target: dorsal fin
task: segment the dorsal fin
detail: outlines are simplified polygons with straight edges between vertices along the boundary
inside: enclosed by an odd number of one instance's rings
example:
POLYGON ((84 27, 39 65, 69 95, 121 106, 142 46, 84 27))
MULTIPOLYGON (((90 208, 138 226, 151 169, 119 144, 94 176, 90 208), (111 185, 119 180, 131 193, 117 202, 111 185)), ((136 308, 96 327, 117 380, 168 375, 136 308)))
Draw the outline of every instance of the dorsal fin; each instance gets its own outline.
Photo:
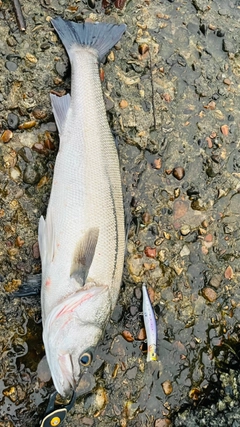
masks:
POLYGON ((84 285, 86 277, 87 277, 89 269, 92 263, 98 239, 99 234, 99 230, 96 226, 88 230, 83 237, 79 242, 75 250, 74 258, 72 264, 70 274, 71 278, 73 278, 82 286, 84 285))

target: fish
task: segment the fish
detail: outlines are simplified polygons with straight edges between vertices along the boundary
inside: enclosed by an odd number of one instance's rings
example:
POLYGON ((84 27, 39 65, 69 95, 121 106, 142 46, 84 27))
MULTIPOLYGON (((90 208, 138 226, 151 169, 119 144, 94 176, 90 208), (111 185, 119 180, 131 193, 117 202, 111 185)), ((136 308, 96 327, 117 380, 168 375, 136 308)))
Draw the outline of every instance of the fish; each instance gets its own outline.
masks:
POLYGON ((125 239, 123 201, 119 162, 116 146, 108 123, 99 74, 99 63, 119 40, 125 31, 127 26, 104 23, 77 23, 57 17, 51 21, 68 54, 71 65, 71 93, 60 97, 50 94, 53 113, 59 133, 60 142, 55 164, 51 191, 45 220, 42 215, 39 221, 38 237, 42 268, 41 302, 44 348, 55 388, 60 395, 67 396, 76 389, 84 369, 91 364, 93 352, 102 336, 107 323, 117 300, 121 284, 124 259, 125 239))
POLYGON ((145 284, 142 285, 143 299, 143 316, 146 333, 147 339, 147 362, 152 361, 156 361, 157 359, 156 347, 157 339, 157 329, 155 316, 148 294, 147 289, 145 284))

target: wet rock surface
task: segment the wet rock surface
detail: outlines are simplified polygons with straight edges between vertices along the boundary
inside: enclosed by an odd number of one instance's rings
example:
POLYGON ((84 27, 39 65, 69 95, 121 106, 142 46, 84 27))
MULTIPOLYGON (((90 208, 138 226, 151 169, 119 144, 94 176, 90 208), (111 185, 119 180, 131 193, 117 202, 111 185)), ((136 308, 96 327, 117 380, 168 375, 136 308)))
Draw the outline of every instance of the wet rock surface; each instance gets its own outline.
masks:
POLYGON ((117 1, 91 2, 52 0, 45 1, 21 0, 23 12, 27 20, 26 33, 18 31, 11 1, 0 2, 0 85, 0 195, 0 286, 0 346, 1 350, 0 381, 1 426, 37 425, 44 412, 52 387, 42 345, 40 301, 38 295, 22 299, 10 297, 25 282, 34 287, 41 269, 37 239, 38 218, 46 212, 58 142, 58 138, 50 105, 49 92, 63 94, 70 90, 70 77, 67 56, 50 23, 50 17, 59 15, 79 21, 86 19, 128 24, 126 34, 106 59, 101 76, 110 125, 118 142, 126 215, 129 228, 123 283, 118 302, 95 354, 94 362, 77 387, 77 403, 68 415, 65 425, 116 426, 236 426, 240 425, 239 399, 240 385, 239 367, 240 303, 239 277, 240 237, 240 148, 239 141, 240 69, 239 50, 240 28, 240 2, 233 0, 193 0, 188 2, 143 0, 117 1), (158 361, 146 364, 146 347, 143 327, 141 286, 144 281, 148 285, 157 320, 158 336, 158 361))

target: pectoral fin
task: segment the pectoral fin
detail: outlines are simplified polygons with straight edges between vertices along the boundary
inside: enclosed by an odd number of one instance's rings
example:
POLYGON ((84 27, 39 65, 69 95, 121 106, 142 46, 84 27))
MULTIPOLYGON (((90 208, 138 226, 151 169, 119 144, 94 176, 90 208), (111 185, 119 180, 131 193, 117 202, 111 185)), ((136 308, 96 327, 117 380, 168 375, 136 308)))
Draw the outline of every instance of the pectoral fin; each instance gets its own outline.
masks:
POLYGON ((54 257, 55 241, 54 236, 54 229, 51 214, 47 215, 47 217, 45 221, 42 215, 41 218, 40 216, 38 231, 38 239, 41 259, 42 265, 42 270, 44 270, 47 264, 52 262, 52 261, 54 257))
POLYGON ((86 232, 84 236, 80 241, 76 248, 71 268, 70 274, 71 278, 74 278, 82 287, 85 282, 88 272, 93 260, 98 239, 99 233, 99 229, 95 227, 96 228, 91 228, 86 232))

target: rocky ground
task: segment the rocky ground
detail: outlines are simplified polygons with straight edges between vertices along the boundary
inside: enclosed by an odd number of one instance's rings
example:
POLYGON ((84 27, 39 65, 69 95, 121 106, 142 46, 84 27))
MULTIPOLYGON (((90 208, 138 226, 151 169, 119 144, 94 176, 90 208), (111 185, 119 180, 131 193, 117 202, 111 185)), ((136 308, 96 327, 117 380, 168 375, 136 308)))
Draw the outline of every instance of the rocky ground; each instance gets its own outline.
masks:
POLYGON ((58 138, 49 100, 49 91, 65 94, 70 88, 70 76, 67 56, 50 23, 50 18, 59 15, 68 19, 127 23, 127 32, 108 56, 101 70, 103 88, 110 125, 118 143, 121 167, 127 223, 130 224, 123 281, 118 303, 95 355, 95 361, 79 385, 77 403, 68 415, 65 425, 138 427, 197 426, 240 426, 239 394, 240 390, 239 359, 240 309, 239 266, 240 246, 239 216, 240 212, 240 112, 240 0, 145 0, 115 1, 115 5, 100 1, 58 0, 21 0, 27 24, 26 32, 21 32, 17 25, 11 0, 0 1, 0 195, 0 298, 1 302, 0 325, 0 383, 1 427, 37 425, 44 412, 52 385, 42 359, 44 352, 41 337, 41 316, 39 295, 26 298, 12 298, 11 293, 33 276, 37 278, 41 270, 37 238, 37 228, 40 215, 45 214, 49 196, 54 163, 58 147, 58 138), (146 363, 141 286, 143 282, 147 284, 156 315, 158 331, 158 362, 146 363))

